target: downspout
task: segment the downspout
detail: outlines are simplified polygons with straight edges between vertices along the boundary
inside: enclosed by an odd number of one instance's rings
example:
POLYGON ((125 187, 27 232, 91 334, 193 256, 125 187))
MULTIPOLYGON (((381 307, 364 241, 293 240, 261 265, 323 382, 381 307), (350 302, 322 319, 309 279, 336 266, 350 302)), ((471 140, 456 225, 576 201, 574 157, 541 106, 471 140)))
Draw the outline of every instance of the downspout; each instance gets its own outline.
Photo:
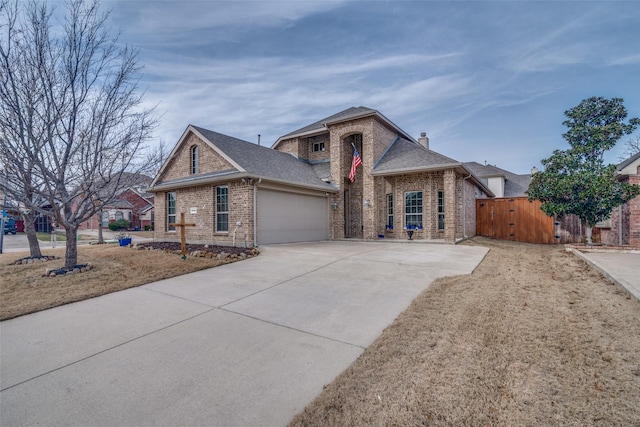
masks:
POLYGON ((462 202, 463 206, 462 213, 463 235, 463 239, 467 239, 466 226, 466 208, 465 187, 465 181, 471 177, 473 175, 469 174, 468 176, 463 178, 462 195, 462 202))
POLYGON ((257 247, 257 196, 256 198, 257 192, 257 185, 261 183, 262 179, 263 178, 259 178, 257 183, 254 183, 253 188, 253 247, 257 247))

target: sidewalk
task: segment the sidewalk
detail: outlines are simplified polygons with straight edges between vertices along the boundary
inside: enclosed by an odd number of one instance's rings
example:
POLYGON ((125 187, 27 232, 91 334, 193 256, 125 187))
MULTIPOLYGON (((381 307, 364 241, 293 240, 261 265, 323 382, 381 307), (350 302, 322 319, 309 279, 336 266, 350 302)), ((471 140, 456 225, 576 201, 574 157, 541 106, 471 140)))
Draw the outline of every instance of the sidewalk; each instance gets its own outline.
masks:
MULTIPOLYGON (((29 246, 25 233, 19 233, 15 235, 4 235, 3 249, 3 253, 18 252, 29 252, 29 246)), ((95 239, 87 240, 78 240, 78 246, 98 243, 98 230, 87 230, 83 229, 78 232, 79 235, 84 235, 95 236, 95 239)), ((49 240, 47 241, 39 241, 41 250, 57 248, 64 248, 66 242, 63 240, 58 240, 55 242, 49 240)), ((116 242, 116 237, 118 233, 108 230, 103 230, 103 238, 105 242, 116 242)), ((132 235, 132 243, 139 243, 149 241, 153 241, 153 238, 140 237, 132 235)), ((64 231, 58 231, 58 236, 64 236, 64 231)))

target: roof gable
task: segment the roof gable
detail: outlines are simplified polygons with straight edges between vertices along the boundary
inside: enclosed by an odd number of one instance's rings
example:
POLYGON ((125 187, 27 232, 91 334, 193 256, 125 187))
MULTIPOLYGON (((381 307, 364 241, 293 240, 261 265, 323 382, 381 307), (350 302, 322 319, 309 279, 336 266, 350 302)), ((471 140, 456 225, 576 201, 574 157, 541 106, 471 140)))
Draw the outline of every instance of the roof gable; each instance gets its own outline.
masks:
POLYGON ((182 186, 191 185, 196 185, 200 182, 222 179, 249 177, 262 178, 294 185, 333 191, 334 187, 320 179, 316 174, 310 164, 298 159, 291 155, 236 138, 215 132, 196 126, 190 125, 172 153, 173 157, 179 150, 186 149, 184 143, 190 132, 194 133, 233 167, 225 170, 219 170, 201 174, 181 176, 161 182, 162 170, 153 182, 154 187, 160 185, 164 188, 173 184, 182 186))
POLYGON ((640 167, 640 152, 639 152, 624 161, 619 164, 616 169, 622 175, 634 175, 638 173, 638 167, 640 167))
POLYGON ((393 129, 402 136, 413 141, 412 137, 392 122, 378 111, 364 106, 351 107, 292 132, 282 136, 273 144, 272 148, 275 148, 283 140, 303 136, 308 136, 327 131, 329 125, 357 119, 372 116, 376 117, 393 129))
POLYGON ((397 138, 394 142, 378 160, 372 172, 375 174, 383 174, 404 173, 413 171, 441 169, 455 167, 462 164, 455 160, 428 149, 418 143, 412 142, 403 138, 397 138))

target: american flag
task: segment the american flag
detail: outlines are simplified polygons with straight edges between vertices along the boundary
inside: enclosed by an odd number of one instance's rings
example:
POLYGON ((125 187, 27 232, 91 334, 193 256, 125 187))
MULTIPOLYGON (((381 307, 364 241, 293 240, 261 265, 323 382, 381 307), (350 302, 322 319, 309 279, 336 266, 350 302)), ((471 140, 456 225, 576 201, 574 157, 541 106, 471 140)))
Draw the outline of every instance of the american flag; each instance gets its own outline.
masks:
POLYGON ((354 182, 356 174, 357 167, 363 164, 360 156, 357 150, 354 145, 354 151, 351 168, 349 178, 351 182, 354 182))

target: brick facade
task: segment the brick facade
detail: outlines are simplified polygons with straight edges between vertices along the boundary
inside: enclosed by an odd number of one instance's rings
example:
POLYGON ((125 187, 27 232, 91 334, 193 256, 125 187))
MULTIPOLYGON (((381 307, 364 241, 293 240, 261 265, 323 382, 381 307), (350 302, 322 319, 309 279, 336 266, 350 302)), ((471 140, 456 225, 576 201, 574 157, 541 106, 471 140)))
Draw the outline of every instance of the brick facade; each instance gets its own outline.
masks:
MULTIPOLYGON (((186 240, 191 243, 205 243, 231 246, 234 242, 234 231, 236 246, 253 246, 253 184, 248 182, 236 181, 210 185, 177 189, 173 191, 176 195, 176 221, 180 222, 180 212, 185 211, 185 222, 190 223, 195 223, 196 227, 186 227, 186 240), (216 232, 215 222, 216 214, 215 210, 216 190, 217 186, 227 186, 229 190, 228 195, 229 201, 228 232, 216 232)), ((180 241, 180 233, 178 229, 172 231, 168 230, 166 207, 166 192, 156 193, 155 235, 156 240, 167 241, 180 241)))
MULTIPOLYGON (((329 162, 331 183, 338 189, 335 193, 327 192, 331 208, 329 212, 329 235, 331 239, 354 238, 372 240, 382 237, 393 239, 408 239, 405 230, 405 193, 422 191, 422 227, 416 230, 413 238, 417 240, 441 240, 452 242, 475 235, 475 201, 477 187, 465 178, 461 171, 453 167, 449 169, 387 176, 373 176, 372 172, 376 161, 381 158, 398 136, 398 129, 375 115, 365 116, 326 125, 326 131, 320 130, 317 134, 280 140, 275 148, 279 151, 292 154, 310 163, 329 162), (354 182, 348 180, 353 156, 353 144, 358 148, 363 164, 358 168, 354 182), (387 194, 393 195, 393 229, 387 228, 387 194), (439 192, 443 193, 444 227, 439 229, 439 192), (323 149, 313 150, 314 144, 324 144, 323 149)), ((187 241, 228 245, 235 241, 236 245, 254 242, 257 203, 253 200, 256 189, 251 179, 237 179, 227 182, 176 189, 176 220, 179 221, 181 211, 185 211, 187 223, 195 223, 196 227, 187 227, 187 241), (222 233, 215 232, 215 206, 216 186, 225 185, 229 187, 229 231, 222 233)), ((161 182, 191 176, 191 147, 198 146, 199 174, 235 169, 231 161, 193 133, 185 136, 174 156, 163 168, 162 174, 156 181, 161 182)), ((167 230, 166 192, 156 192, 155 207, 155 239, 160 240, 179 240, 179 231, 167 230)))
POLYGON ((329 125, 326 134, 305 138, 293 138, 280 141, 276 149, 313 161, 328 158, 331 163, 331 180, 339 189, 330 202, 335 206, 330 212, 330 235, 334 240, 348 237, 372 240, 381 237, 406 240, 404 194, 410 191, 423 191, 423 228, 414 232, 413 239, 442 240, 453 242, 462 238, 475 235, 475 206, 476 188, 453 169, 428 173, 416 173, 386 177, 372 176, 371 172, 376 160, 380 158, 396 138, 397 133, 375 117, 371 116, 329 125), (362 165, 358 170, 353 184, 348 178, 353 155, 352 142, 356 145, 362 159, 362 165), (444 191, 445 200, 444 207, 445 229, 438 230, 438 190, 444 191), (387 229, 387 194, 393 194, 394 229, 387 229), (312 151, 313 141, 325 141, 325 152, 321 155, 312 151))
POLYGON ((198 155, 199 173, 205 173, 233 169, 232 164, 217 153, 207 144, 194 134, 191 134, 174 157, 166 166, 161 177, 162 180, 169 180, 184 177, 191 175, 191 169, 190 148, 194 145, 198 147, 198 155))
MULTIPOLYGON (((607 230, 602 230, 602 239, 603 243, 615 245, 629 245, 635 247, 640 247, 640 195, 625 204, 613 210, 611 217, 611 228, 607 230)), ((640 186, 640 167, 638 167, 638 174, 625 176, 622 182, 626 182, 640 186)))

